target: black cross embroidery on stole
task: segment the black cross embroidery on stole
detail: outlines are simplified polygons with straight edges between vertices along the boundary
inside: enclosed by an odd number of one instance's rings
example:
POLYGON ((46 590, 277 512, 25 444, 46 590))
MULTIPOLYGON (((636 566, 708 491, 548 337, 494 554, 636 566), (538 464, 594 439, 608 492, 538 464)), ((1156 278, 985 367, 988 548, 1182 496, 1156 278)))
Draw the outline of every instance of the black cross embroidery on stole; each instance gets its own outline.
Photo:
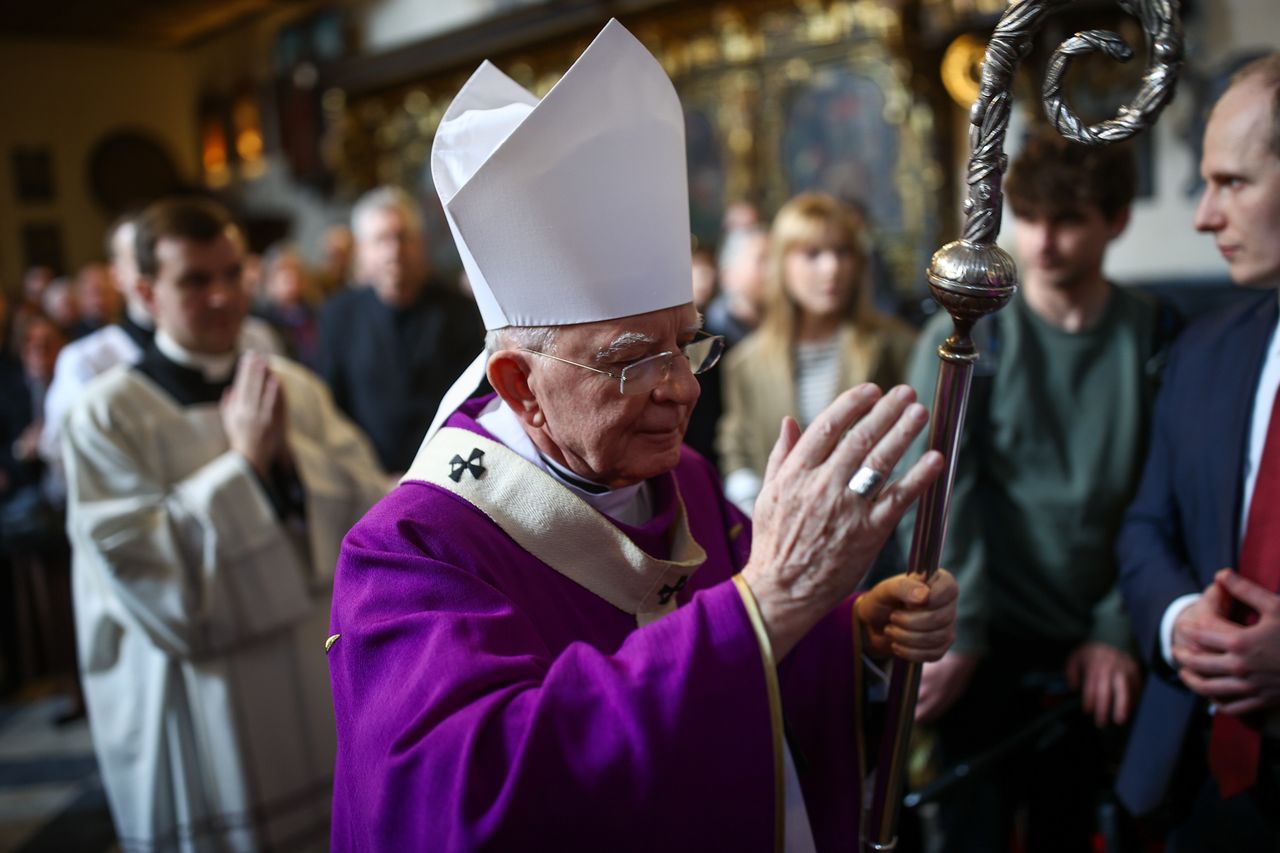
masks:
POLYGON ((685 575, 680 577, 674 586, 668 585, 664 585, 659 592, 659 605, 666 605, 671 599, 675 595, 683 589, 689 575, 685 575))
POLYGON ((474 448, 471 452, 468 459, 464 460, 460 455, 455 455, 450 462, 451 470, 449 476, 456 483, 460 483, 465 473, 469 471, 476 479, 480 479, 487 470, 480 464, 485 454, 478 448, 474 448))

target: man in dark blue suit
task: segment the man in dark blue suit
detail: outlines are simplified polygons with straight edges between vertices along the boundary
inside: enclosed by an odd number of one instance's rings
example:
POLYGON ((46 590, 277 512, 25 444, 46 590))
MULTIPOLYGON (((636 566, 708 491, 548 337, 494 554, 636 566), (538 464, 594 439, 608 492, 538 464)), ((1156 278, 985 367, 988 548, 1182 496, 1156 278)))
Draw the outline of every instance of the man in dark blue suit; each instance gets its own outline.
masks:
POLYGON ((1127 515, 1118 546, 1122 583, 1135 634, 1151 668, 1118 783, 1121 800, 1137 815, 1162 814, 1172 819, 1168 851, 1280 850, 1280 521, 1280 337, 1277 331, 1280 278, 1280 53, 1246 66, 1235 78, 1214 109, 1206 128, 1201 171, 1207 185, 1194 217, 1197 230, 1212 233, 1236 284, 1261 291, 1186 331, 1173 350, 1157 405, 1150 453, 1139 492, 1127 515))

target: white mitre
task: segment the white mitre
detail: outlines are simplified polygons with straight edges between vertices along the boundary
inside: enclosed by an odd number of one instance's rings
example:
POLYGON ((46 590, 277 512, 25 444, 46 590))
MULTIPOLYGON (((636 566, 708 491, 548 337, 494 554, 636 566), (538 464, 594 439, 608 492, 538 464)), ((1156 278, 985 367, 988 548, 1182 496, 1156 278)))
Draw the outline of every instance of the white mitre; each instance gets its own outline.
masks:
MULTIPOLYGON (((575 324, 627 317, 691 302, 691 256, 683 110, 670 80, 656 59, 617 21, 613 19, 541 101, 487 61, 468 80, 445 113, 432 147, 432 176, 486 328, 575 324)), ((482 353, 445 396, 427 437, 480 385, 487 359, 482 353)))

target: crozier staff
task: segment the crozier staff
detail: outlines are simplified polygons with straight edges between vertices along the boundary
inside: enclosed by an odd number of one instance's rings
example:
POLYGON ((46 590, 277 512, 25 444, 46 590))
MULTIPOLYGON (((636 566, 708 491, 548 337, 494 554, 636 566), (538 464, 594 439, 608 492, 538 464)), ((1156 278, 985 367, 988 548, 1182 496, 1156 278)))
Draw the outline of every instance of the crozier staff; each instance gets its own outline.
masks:
POLYGON ((931 453, 887 487, 882 483, 926 418, 910 390, 861 385, 839 396, 804 433, 788 418, 772 452, 752 524, 724 498, 712 466, 680 443, 699 389, 693 374, 713 366, 721 342, 701 335, 689 288, 688 207, 682 108, 661 67, 625 29, 613 21, 540 102, 487 62, 469 80, 445 114, 432 151, 433 176, 489 332, 485 351, 459 380, 401 485, 348 534, 339 564, 329 649, 339 741, 332 840, 336 850, 510 849, 544 842, 566 850, 831 850, 855 844, 863 772, 859 720, 864 655, 930 660, 942 656, 953 634, 955 585, 944 573, 931 586, 900 575, 853 599, 854 590, 906 507, 939 472, 940 456, 931 453), (460 403, 486 374, 497 394, 460 403))

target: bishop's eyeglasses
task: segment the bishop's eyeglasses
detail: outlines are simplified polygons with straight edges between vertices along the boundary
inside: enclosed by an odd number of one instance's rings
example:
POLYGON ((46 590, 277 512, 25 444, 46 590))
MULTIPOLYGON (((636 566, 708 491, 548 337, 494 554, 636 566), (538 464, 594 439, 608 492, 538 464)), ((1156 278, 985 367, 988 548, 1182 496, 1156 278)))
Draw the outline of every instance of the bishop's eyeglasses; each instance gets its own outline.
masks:
POLYGON ((724 337, 700 331, 697 338, 677 351, 668 351, 644 358, 626 365, 618 372, 608 371, 539 351, 523 348, 520 351, 540 356, 595 372, 618 380, 620 395, 646 395, 669 378, 676 356, 685 358, 693 375, 700 374, 712 368, 718 361, 724 351, 724 337))

